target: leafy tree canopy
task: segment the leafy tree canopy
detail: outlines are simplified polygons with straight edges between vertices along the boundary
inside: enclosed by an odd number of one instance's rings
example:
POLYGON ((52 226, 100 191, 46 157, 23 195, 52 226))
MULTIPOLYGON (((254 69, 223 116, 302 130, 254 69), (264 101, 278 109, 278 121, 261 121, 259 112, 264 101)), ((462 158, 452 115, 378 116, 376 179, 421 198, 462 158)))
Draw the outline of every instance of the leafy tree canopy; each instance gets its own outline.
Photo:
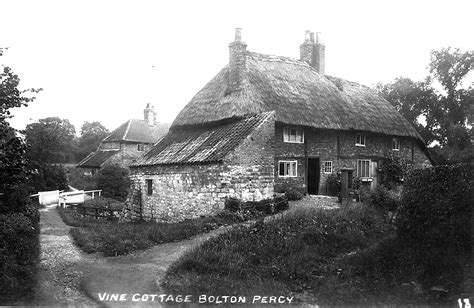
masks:
POLYGON ((100 143, 109 133, 108 129, 99 122, 98 121, 90 122, 85 121, 81 128, 81 135, 78 141, 78 147, 80 150, 80 154, 79 160, 97 149, 100 143))
POLYGON ((28 124, 25 130, 25 134, 26 140, 30 147, 28 151, 28 156, 31 160, 40 164, 51 163, 65 163, 70 159, 72 147, 75 135, 75 128, 68 120, 55 117, 50 117, 42 119, 37 122, 28 124))
POLYGON ((454 161, 468 161, 472 159, 472 146, 470 139, 472 129, 468 124, 468 116, 474 102, 474 89, 471 85, 466 89, 462 87, 462 83, 465 78, 474 68, 474 51, 462 52, 458 49, 445 48, 438 51, 432 51, 429 67, 430 76, 419 82, 415 82, 408 78, 400 77, 388 84, 378 84, 376 87, 387 100, 409 121, 413 124, 427 144, 435 142, 436 146, 432 148, 432 152, 439 162, 454 161), (433 84, 435 80, 442 86, 442 91, 437 91, 433 84), (420 123, 420 117, 427 123, 420 123))

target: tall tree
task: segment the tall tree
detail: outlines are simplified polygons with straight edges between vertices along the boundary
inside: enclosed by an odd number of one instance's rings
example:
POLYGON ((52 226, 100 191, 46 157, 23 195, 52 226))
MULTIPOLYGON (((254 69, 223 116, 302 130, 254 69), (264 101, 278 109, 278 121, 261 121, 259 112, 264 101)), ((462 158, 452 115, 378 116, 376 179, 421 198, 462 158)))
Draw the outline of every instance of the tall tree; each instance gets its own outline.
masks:
POLYGON ((462 89, 462 83, 465 78, 474 68, 474 51, 462 52, 458 49, 445 48, 438 51, 432 51, 429 69, 431 75, 421 82, 415 82, 407 78, 401 77, 389 84, 378 84, 377 88, 385 98, 415 126, 420 134, 428 144, 437 144, 432 148, 432 152, 441 162, 450 161, 470 161, 473 157, 470 137, 472 128, 468 124, 468 117, 469 111, 474 102, 474 90, 471 85, 466 89, 462 89), (442 91, 437 91, 432 82, 437 81, 442 86, 442 91))
POLYGON ((25 130, 25 137, 30 147, 28 151, 28 156, 30 160, 41 164, 52 163, 63 163, 71 161, 72 150, 75 134, 75 127, 66 119, 61 119, 57 117, 50 117, 42 119, 37 122, 28 124, 25 130))
POLYGON ((78 158, 81 159, 90 153, 96 150, 100 143, 109 133, 108 129, 99 122, 98 121, 90 122, 85 121, 81 128, 81 135, 78 142, 78 146, 80 150, 81 155, 82 156, 78 158))
MULTIPOLYGON (((21 138, 16 136, 16 132, 7 121, 11 116, 10 110, 16 107, 25 106, 35 98, 24 95, 26 91, 19 90, 19 78, 7 66, 2 66, 3 68, 0 72, 0 226, 0 303, 5 304, 20 299, 24 300, 26 296, 31 295, 36 285, 36 267, 39 254, 39 214, 37 208, 32 205, 29 196, 27 183, 29 176, 25 154, 27 147, 21 138)), ((0 48, 0 57, 5 49, 0 48)), ((36 92, 40 90, 32 90, 36 92)))

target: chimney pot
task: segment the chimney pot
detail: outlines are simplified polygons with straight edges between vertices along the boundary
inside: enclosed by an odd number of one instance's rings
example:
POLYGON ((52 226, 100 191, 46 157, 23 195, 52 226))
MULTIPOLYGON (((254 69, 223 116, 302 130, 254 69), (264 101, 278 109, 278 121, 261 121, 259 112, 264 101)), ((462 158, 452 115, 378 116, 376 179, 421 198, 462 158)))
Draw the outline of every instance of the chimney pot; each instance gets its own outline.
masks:
POLYGON ((234 41, 238 42, 242 41, 242 29, 240 28, 236 28, 235 31, 235 39, 234 41))
POLYGON ((321 43, 321 32, 316 32, 316 43, 321 43))
POLYGON ((311 41, 310 40, 310 32, 311 31, 307 30, 305 32, 305 42, 311 41))

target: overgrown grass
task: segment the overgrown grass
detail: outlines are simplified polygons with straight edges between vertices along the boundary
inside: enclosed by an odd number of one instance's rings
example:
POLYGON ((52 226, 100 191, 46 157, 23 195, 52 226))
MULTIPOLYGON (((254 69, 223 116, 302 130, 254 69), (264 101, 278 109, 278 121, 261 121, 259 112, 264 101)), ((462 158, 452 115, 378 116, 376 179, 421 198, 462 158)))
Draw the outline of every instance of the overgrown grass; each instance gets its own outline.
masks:
POLYGON ((211 294, 228 295, 230 290, 236 294, 254 295, 269 292, 273 294, 281 294, 309 292, 318 298, 318 304, 357 304, 363 295, 357 293, 358 289, 348 290, 348 281, 342 281, 345 260, 394 234, 394 229, 379 216, 375 210, 364 206, 358 206, 348 209, 326 210, 317 210, 303 209, 266 223, 258 223, 249 228, 243 227, 234 229, 209 240, 193 250, 189 251, 170 268, 163 283, 169 292, 191 292, 195 294, 211 294), (344 301, 338 302, 335 298, 340 299, 344 293, 344 301))
POLYGON ((84 218, 73 210, 57 208, 60 215, 66 224, 77 227, 70 230, 70 232, 77 245, 84 251, 90 253, 101 252, 106 256, 113 256, 126 254, 138 250, 147 248, 162 243, 177 241, 189 238, 200 233, 208 232, 222 225, 231 224, 237 222, 236 218, 230 215, 223 217, 214 216, 189 220, 177 223, 165 223, 145 222, 127 223, 109 222, 105 220, 99 220, 92 218, 84 218))

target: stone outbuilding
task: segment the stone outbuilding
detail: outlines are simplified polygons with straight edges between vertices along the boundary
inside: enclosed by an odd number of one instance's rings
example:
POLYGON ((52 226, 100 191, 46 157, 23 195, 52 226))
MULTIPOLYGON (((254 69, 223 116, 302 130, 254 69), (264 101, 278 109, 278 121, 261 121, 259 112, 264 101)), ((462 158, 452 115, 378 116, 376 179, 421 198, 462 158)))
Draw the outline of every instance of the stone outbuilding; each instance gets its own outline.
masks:
POLYGON ((148 104, 144 110, 144 119, 130 119, 116 129, 102 141, 97 150, 91 153, 78 163, 77 167, 84 169, 85 173, 93 175, 102 167, 108 165, 119 165, 123 167, 127 167, 138 159, 166 134, 169 129, 169 124, 156 123, 156 113, 153 107, 148 104))
POLYGON ((170 221, 210 214, 222 209, 226 196, 258 201, 269 197, 275 192, 291 188, 310 194, 327 194, 327 176, 343 168, 353 168, 357 177, 372 187, 377 186, 377 170, 386 155, 393 154, 404 158, 418 167, 432 164, 426 146, 414 127, 374 90, 357 83, 325 75, 325 46, 314 33, 306 32, 304 41, 300 46, 300 59, 249 52, 241 37, 241 30, 237 28, 234 42, 229 44, 229 63, 197 93, 176 117, 167 136, 150 150, 142 159, 131 165, 133 185, 127 208, 129 217, 170 221), (263 119, 260 123, 244 133, 236 128, 251 119, 263 119), (226 151, 219 152, 221 142, 226 151), (212 160, 207 157, 219 157, 212 160))

